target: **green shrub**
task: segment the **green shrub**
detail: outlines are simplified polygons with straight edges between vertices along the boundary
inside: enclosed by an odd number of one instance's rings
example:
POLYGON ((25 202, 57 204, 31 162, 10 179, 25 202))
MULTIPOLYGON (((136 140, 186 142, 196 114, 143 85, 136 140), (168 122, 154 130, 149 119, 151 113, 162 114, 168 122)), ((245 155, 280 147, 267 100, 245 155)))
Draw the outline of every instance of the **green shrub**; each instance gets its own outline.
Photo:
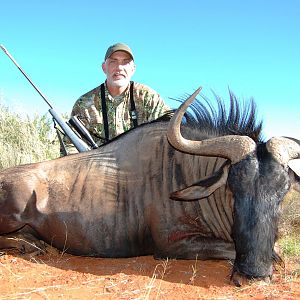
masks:
POLYGON ((280 237, 278 242, 283 255, 285 257, 295 261, 295 269, 300 271, 299 258, 300 260, 300 193, 292 190, 292 191, 288 193, 283 202, 282 210, 282 214, 280 223, 279 230, 280 237))
POLYGON ((300 193, 296 191, 292 190, 286 195, 286 196, 283 202, 282 207, 282 213, 280 223, 280 230, 282 235, 286 235, 299 232, 300 230, 300 193))
POLYGON ((9 109, 0 103, 0 169, 21 164, 37 162, 52 159, 59 156, 59 144, 53 129, 52 121, 45 116, 39 117, 41 116, 35 115, 32 120, 29 116, 23 117, 15 113, 10 112, 9 109))
POLYGON ((282 252, 287 256, 290 257, 296 257, 294 256, 300 257, 300 238, 298 235, 294 234, 286 236, 280 240, 280 244, 282 252))

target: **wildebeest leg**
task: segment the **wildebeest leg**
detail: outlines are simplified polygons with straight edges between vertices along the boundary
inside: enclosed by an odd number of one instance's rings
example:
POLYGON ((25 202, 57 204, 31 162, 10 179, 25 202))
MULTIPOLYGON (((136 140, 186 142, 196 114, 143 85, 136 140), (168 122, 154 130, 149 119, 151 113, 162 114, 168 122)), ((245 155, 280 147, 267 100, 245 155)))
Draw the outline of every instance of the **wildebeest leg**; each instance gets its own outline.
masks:
POLYGON ((35 236, 31 230, 30 228, 25 228, 13 233, 2 235, 0 237, 0 249, 6 249, 15 248, 17 249, 23 254, 27 253, 42 254, 46 252, 46 245, 41 241, 37 238, 35 236))
POLYGON ((43 252, 45 248, 41 242, 39 241, 37 233, 28 225, 32 220, 36 221, 39 215, 35 214, 36 210, 36 206, 37 196, 36 191, 31 191, 26 184, 19 183, 19 190, 7 183, 3 177, 0 187, 0 249, 17 248, 23 253, 28 252, 37 252, 35 251, 43 252))
POLYGON ((161 249, 156 248, 154 256, 156 258, 166 258, 189 259, 198 259, 202 260, 213 259, 235 259, 235 254, 234 243, 230 242, 220 239, 204 237, 189 237, 191 238, 186 238, 179 241, 169 240, 167 245, 159 248, 161 249))

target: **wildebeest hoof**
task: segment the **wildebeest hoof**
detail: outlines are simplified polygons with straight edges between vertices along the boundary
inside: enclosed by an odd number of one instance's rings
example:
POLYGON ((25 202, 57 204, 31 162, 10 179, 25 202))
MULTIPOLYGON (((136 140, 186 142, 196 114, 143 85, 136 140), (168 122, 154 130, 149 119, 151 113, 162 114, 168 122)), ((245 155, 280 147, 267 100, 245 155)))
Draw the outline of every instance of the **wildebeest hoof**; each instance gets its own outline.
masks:
POLYGON ((46 248, 45 243, 39 240, 35 237, 29 233, 23 233, 21 234, 17 233, 13 233, 15 234, 10 234, 3 236, 0 237, 0 248, 3 249, 8 249, 12 248, 17 249, 19 250, 21 254, 30 254, 28 253, 35 255, 45 254, 46 252, 46 248))
POLYGON ((237 272, 233 272, 230 279, 230 282, 236 286, 237 287, 241 287, 243 284, 248 283, 248 280, 243 276, 237 272))
POLYGON ((21 254, 30 254, 34 256, 39 255, 45 254, 47 252, 44 243, 40 241, 31 242, 27 241, 20 241, 20 245, 18 248, 21 254))
POLYGON ((271 280, 271 276, 268 276, 264 278, 251 278, 251 279, 246 276, 241 274, 237 272, 233 272, 230 279, 231 283, 235 285, 236 287, 240 287, 244 285, 256 282, 262 282, 266 284, 270 284, 271 280))
POLYGON ((45 243, 39 240, 35 239, 36 240, 20 238, 16 238, 16 247, 20 252, 22 254, 30 254, 34 256, 39 255, 45 254, 47 252, 46 249, 45 243))

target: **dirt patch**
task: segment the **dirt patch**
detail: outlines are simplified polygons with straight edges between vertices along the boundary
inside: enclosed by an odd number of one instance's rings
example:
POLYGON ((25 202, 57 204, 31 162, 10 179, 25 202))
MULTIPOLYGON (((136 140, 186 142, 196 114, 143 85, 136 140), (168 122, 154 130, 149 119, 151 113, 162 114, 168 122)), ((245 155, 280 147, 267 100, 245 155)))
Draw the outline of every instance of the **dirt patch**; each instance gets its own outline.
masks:
POLYGON ((80 257, 55 252, 41 256, 20 255, 15 251, 9 251, 0 256, 0 299, 144 299, 295 299, 300 298, 300 278, 295 275, 291 265, 276 271, 271 284, 254 282, 239 288, 232 286, 229 281, 229 276, 231 269, 230 261, 210 261, 154 260, 151 256, 122 259, 108 259, 80 257))

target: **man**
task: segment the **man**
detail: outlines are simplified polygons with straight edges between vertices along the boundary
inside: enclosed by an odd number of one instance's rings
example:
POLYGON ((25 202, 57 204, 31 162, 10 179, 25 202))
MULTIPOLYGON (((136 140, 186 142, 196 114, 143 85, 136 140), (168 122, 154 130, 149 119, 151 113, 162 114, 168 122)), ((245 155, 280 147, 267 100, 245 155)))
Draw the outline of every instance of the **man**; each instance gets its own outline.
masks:
POLYGON ((104 83, 83 95, 76 101, 71 114, 72 116, 76 115, 85 125, 98 145, 100 145, 107 141, 128 130, 141 124, 155 119, 164 113, 169 110, 158 93, 149 87, 143 84, 131 81, 131 78, 135 72, 136 68, 132 51, 126 44, 121 43, 117 43, 108 48, 102 65, 102 69, 106 76, 106 80, 104 83))

